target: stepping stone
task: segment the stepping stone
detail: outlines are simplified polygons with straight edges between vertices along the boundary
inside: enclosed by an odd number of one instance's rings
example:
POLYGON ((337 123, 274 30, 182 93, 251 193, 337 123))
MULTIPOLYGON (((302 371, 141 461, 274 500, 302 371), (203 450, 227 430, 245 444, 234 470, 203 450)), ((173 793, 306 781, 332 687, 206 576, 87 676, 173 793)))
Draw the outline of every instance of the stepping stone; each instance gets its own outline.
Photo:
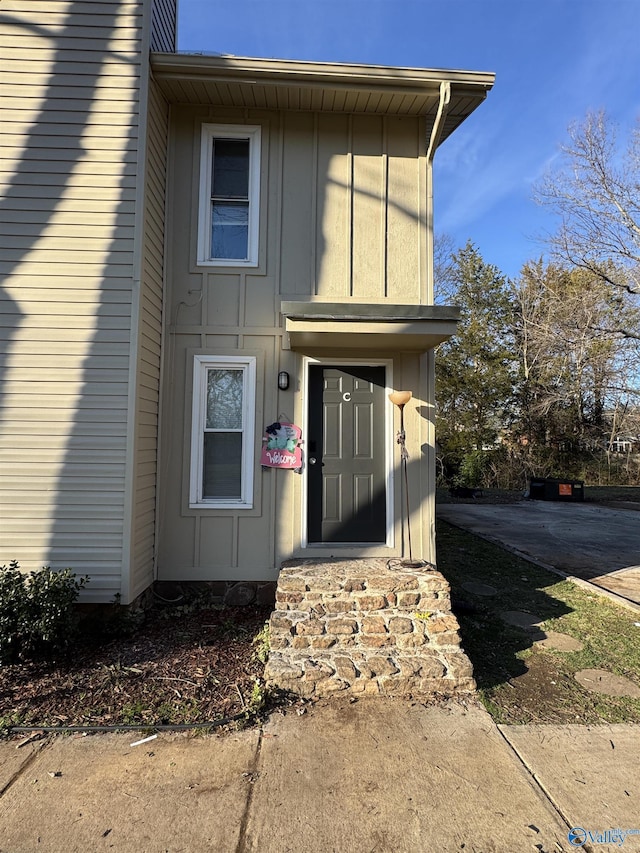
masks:
POLYGON ((635 698, 640 698, 640 687, 625 677, 600 669, 587 669, 575 673, 575 678, 578 682, 582 686, 591 691, 608 695, 635 698))
POLYGON ((531 636, 537 646, 565 652, 579 651, 583 649, 583 645, 579 640, 559 632, 542 630, 540 624, 544 621, 540 616, 523 611, 503 611, 500 615, 501 619, 506 623, 522 629, 531 636))
POLYGON ((521 628, 527 632, 542 633, 539 627, 544 620, 537 615, 522 611, 504 611, 500 613, 500 618, 505 622, 510 625, 521 628))
POLYGON ((568 652, 581 651, 584 647, 582 642, 573 637, 559 632, 551 631, 546 631, 543 638, 535 641, 535 645, 541 647, 563 652, 568 652))
POLYGON ((479 582, 470 581, 462 584, 462 586, 466 591, 476 595, 489 597, 497 594, 498 590, 493 586, 479 582))

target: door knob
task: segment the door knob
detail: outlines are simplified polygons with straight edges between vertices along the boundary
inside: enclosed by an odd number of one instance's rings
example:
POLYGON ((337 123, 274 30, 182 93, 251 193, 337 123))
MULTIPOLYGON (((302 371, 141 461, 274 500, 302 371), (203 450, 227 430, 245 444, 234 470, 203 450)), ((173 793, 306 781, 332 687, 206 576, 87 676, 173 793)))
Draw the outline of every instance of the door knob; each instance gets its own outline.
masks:
POLYGON ((309 464, 314 465, 315 465, 317 461, 316 457, 313 456, 309 458, 309 464))

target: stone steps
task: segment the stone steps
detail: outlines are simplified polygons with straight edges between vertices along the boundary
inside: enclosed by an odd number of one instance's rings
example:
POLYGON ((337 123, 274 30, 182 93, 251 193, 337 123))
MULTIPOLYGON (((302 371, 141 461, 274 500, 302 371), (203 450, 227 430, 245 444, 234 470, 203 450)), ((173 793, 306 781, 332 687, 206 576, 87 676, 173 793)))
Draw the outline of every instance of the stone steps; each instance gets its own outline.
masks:
POLYGON ((468 693, 475 689, 471 665, 460 645, 459 627, 450 605, 449 584, 439 572, 398 567, 384 559, 356 560, 293 560, 283 564, 276 591, 276 609, 270 618, 270 653, 265 675, 268 684, 310 698, 339 691, 411 695, 468 693))

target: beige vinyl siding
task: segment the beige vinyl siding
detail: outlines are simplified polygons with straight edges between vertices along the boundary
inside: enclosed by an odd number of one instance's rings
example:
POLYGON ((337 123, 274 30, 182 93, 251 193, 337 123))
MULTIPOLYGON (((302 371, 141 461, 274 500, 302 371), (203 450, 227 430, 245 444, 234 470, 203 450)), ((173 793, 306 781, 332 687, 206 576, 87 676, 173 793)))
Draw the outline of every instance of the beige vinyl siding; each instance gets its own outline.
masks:
POLYGON ((146 163, 143 261, 137 368, 137 399, 133 489, 132 566, 130 584, 133 599, 153 582, 154 560, 158 419, 162 325, 165 186, 166 182, 166 150, 168 126, 168 106, 152 80, 149 89, 147 124, 147 150, 146 163))
POLYGON ((121 589, 124 538, 127 522, 125 509, 132 296, 135 273, 135 213, 138 148, 143 3, 136 0, 104 0, 100 2, 40 2, 36 0, 4 0, 0 46, 3 66, 1 112, 3 200, 0 215, 2 246, 0 300, 0 455, 0 560, 17 559, 25 570, 48 564, 91 576, 85 600, 110 601, 121 589))

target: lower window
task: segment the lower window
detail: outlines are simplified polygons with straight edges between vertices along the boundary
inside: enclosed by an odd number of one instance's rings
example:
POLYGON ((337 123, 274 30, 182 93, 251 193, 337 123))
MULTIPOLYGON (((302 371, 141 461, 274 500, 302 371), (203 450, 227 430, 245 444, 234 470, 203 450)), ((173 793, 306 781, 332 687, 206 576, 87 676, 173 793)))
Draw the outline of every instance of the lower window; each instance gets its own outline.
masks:
POLYGON ((255 357, 195 355, 194 361, 190 488, 190 507, 253 508, 254 433, 255 409, 255 357))

